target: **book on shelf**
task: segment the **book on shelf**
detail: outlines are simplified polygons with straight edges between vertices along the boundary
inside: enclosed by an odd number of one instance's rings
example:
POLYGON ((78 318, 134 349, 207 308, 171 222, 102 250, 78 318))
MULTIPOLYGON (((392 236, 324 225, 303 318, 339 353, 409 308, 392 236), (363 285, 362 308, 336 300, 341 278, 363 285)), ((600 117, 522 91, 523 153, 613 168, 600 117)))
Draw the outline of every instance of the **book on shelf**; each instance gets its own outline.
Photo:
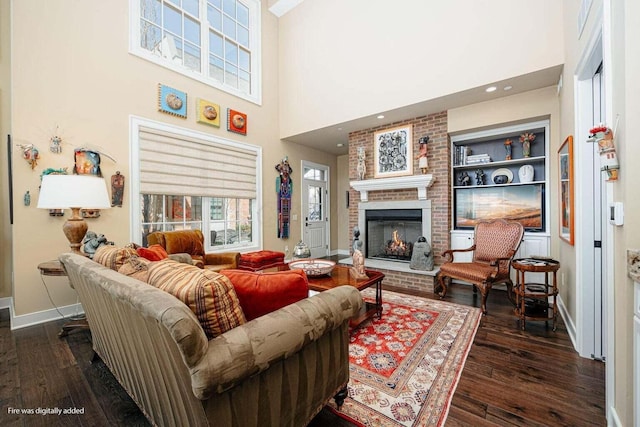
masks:
POLYGON ((470 150, 468 146, 455 146, 454 153, 454 157, 453 161, 455 166, 458 166, 467 164, 467 159, 468 155, 470 152, 470 150))

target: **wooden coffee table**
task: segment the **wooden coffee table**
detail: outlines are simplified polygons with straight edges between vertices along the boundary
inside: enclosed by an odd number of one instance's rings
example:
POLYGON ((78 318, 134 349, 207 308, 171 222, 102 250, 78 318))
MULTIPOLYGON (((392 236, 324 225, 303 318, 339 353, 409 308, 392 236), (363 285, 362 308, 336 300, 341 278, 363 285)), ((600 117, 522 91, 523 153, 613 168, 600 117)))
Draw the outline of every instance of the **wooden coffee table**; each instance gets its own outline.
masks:
POLYGON ((382 282, 385 276, 383 273, 373 270, 365 270, 368 279, 357 280, 350 276, 350 267, 340 266, 335 266, 330 275, 326 275, 314 277, 308 277, 309 289, 320 292, 344 285, 349 285, 354 287, 360 291, 367 288, 375 285, 376 291, 375 303, 365 302, 362 310, 355 318, 351 320, 351 326, 356 327, 368 319, 376 315, 380 318, 382 313, 382 282))

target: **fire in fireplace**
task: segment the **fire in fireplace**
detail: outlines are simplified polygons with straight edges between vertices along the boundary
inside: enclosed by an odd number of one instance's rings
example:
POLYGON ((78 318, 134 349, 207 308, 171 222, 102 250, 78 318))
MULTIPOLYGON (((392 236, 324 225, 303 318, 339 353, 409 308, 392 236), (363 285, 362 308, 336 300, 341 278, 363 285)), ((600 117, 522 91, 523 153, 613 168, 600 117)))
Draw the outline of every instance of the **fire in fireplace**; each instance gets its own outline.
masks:
POLYGON ((366 258, 372 258, 406 262, 410 261, 414 244, 421 235, 422 231, 422 213, 420 209, 381 209, 379 210, 367 210, 365 215, 366 223, 366 258))

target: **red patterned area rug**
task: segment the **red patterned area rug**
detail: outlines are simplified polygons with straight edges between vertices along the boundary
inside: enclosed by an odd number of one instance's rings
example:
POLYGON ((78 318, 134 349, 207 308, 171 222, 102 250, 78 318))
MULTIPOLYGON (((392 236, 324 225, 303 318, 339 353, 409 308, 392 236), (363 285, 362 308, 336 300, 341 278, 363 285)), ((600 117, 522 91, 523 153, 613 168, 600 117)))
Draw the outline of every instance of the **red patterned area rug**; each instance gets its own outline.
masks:
MULTIPOLYGON (((365 426, 443 426, 446 419, 452 398, 481 319, 481 309, 440 301, 383 291, 383 314, 381 319, 374 319, 351 331, 349 395, 339 412, 335 407, 335 403, 331 401, 331 409, 335 414, 365 426)), ((363 291, 364 298, 371 301, 375 298, 372 288, 363 291)))

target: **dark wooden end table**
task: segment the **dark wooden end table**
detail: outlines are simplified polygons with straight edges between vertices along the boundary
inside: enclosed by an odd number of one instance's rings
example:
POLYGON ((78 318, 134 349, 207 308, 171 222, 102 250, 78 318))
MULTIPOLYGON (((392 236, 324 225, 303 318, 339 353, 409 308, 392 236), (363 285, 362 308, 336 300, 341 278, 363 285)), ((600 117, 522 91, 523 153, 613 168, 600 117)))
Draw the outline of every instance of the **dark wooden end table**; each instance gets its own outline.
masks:
POLYGON ((558 294, 557 277, 557 272, 560 267, 560 263, 554 259, 548 258, 542 259, 530 258, 514 259, 511 264, 512 268, 516 271, 516 283, 515 287, 516 303, 515 314, 520 320, 521 329, 525 331, 525 323, 527 319, 532 320, 542 320, 546 323, 551 319, 553 331, 556 331, 556 325, 558 314, 558 309, 556 299, 558 294), (544 273, 544 283, 533 283, 525 281, 525 273, 544 273))
POLYGON ((373 270, 364 270, 369 279, 355 280, 350 273, 350 267, 342 266, 335 266, 330 275, 326 275, 314 277, 308 277, 310 289, 319 292, 325 291, 339 286, 348 285, 352 286, 360 291, 375 285, 376 292, 375 303, 365 302, 362 310, 355 318, 351 320, 351 326, 356 327, 368 319, 376 315, 381 319, 382 311, 382 282, 385 276, 383 273, 373 270))
MULTIPOLYGON (((54 260, 52 261, 47 261, 39 264, 38 266, 41 276, 68 276, 62 265, 58 260, 54 260)), ((77 319, 73 319, 65 323, 58 335, 60 337, 64 337, 68 335, 70 331, 78 329, 85 330, 89 330, 89 326, 85 316, 77 319)))

